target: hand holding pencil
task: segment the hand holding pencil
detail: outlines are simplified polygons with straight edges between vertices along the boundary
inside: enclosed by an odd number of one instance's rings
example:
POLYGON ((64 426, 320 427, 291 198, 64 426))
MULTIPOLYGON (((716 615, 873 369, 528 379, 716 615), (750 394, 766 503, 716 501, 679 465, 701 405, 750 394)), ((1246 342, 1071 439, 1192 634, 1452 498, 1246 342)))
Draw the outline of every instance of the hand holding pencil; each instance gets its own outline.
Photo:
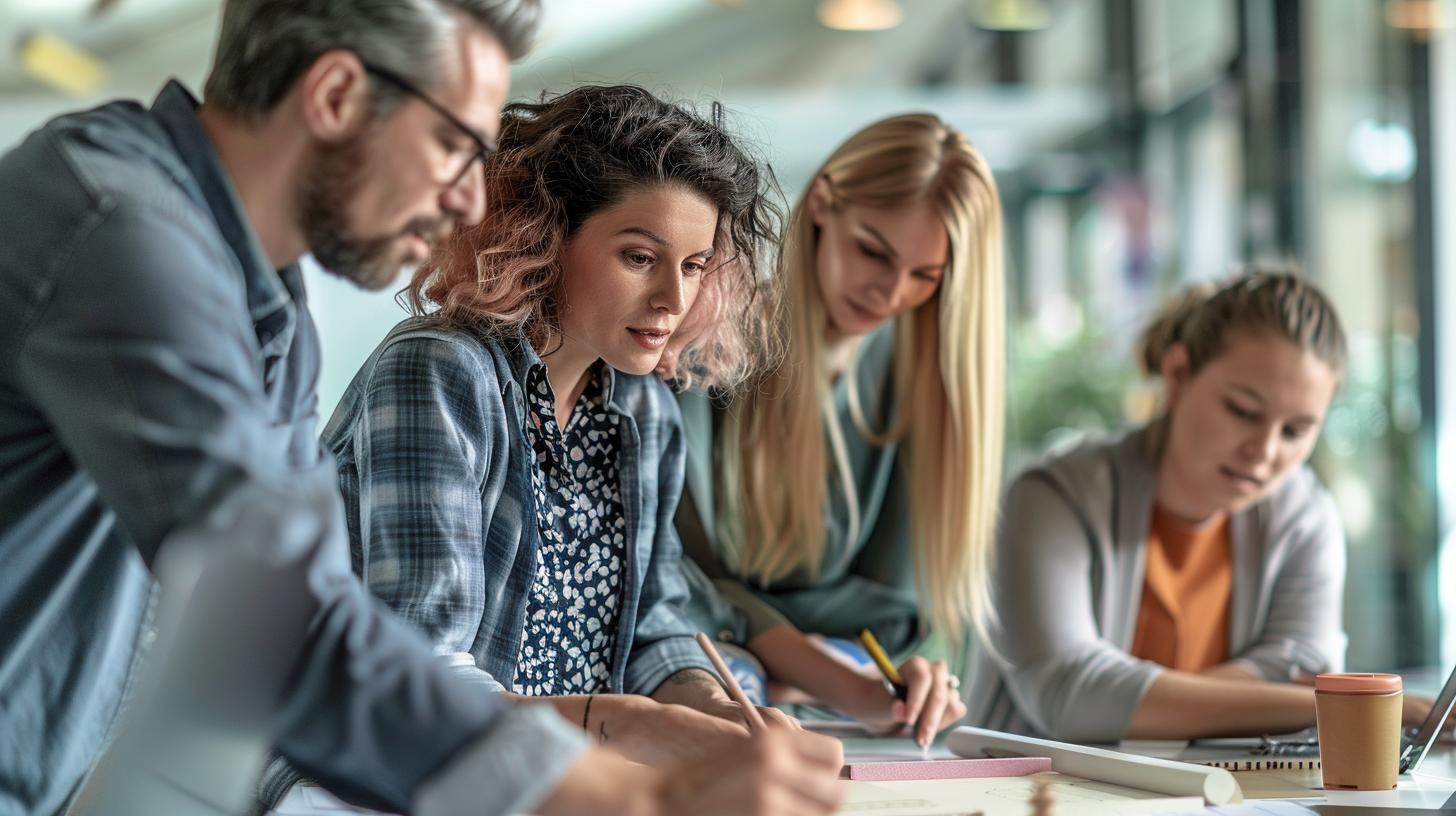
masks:
POLYGON ((736 721, 741 714, 743 723, 751 733, 768 728, 785 728, 793 730, 802 730, 802 723, 777 708, 756 706, 744 693, 709 637, 700 631, 696 636, 698 644, 720 677, 720 683, 727 692, 732 704, 730 713, 699 708, 716 716, 736 721))
POLYGON ((957 721, 966 715, 966 707, 959 694, 959 679, 950 673, 944 661, 931 662, 920 656, 911 657, 898 668, 893 665, 871 632, 867 629, 861 631, 860 640, 885 678, 888 687, 887 692, 896 699, 891 711, 894 720, 912 725, 915 741, 923 748, 927 748, 941 728, 957 721))
POLYGON ((757 707, 748 698, 739 685, 709 637, 705 633, 697 632, 696 641, 720 677, 729 695, 744 711, 744 715, 750 732, 762 733, 767 727, 757 707))

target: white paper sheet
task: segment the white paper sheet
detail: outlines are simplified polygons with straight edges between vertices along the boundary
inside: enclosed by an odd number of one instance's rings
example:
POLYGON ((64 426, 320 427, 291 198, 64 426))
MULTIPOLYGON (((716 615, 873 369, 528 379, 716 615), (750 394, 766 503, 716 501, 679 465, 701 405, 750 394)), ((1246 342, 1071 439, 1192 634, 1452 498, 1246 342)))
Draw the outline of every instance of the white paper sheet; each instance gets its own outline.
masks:
MULTIPOLYGON (((846 782, 846 801, 838 812, 846 816, 1026 816, 1034 789, 1033 777, 1001 778, 878 783, 846 782)), ((1182 813, 1203 806, 1201 797, 1166 798, 1148 792, 1053 773, 1047 775, 1053 780, 1050 790, 1057 816, 1142 816, 1146 814, 1182 813)))

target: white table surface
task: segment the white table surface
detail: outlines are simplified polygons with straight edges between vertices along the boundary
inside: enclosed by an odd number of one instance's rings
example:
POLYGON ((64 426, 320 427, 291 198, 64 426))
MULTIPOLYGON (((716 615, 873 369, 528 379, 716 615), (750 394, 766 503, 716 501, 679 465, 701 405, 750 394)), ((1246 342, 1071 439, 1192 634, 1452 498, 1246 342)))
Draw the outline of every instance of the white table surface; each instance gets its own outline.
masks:
MULTIPOLYGON (((1400 776, 1396 790, 1368 792, 1344 791, 1312 791, 1310 796, 1292 800, 1306 805, 1321 804, 1362 807, 1396 807, 1420 809, 1437 809, 1456 796, 1456 746, 1445 745, 1434 748, 1417 772, 1400 776)), ((857 759, 907 759, 921 756, 921 751, 912 741, 903 739, 881 739, 853 738, 845 739, 846 761, 857 759)), ((930 757, 951 758, 955 755, 939 743, 928 752, 930 757)), ((892 783, 912 787, 915 783, 892 783)))
MULTIPOLYGON (((1439 808, 1456 795, 1456 747, 1444 746, 1433 750, 1417 773, 1401 775, 1397 790, 1376 792, 1324 791, 1312 792, 1312 796, 1295 800, 1302 804, 1331 804, 1347 806, 1392 807, 1431 809, 1439 808)), ((910 759, 926 756, 933 758, 955 758, 953 754, 940 742, 925 754, 909 739, 845 738, 846 761, 910 759)), ((296 788, 274 814, 278 816, 354 816, 375 812, 348 807, 319 788, 296 788)), ((912 790, 916 782, 878 783, 899 786, 912 790)), ((1059 816, 1076 816, 1065 808, 1058 808, 1059 816)), ((864 783, 846 782, 850 786, 864 783)))

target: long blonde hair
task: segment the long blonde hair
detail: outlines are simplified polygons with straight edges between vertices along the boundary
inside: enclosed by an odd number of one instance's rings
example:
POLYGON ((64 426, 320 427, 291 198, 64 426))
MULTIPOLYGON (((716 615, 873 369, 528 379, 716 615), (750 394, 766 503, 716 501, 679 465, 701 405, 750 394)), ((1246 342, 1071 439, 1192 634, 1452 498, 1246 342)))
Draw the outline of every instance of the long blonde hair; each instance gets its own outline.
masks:
MULTIPOLYGON (((957 642, 969 623, 982 633, 989 613, 987 583, 1001 476, 1003 424, 1004 314, 1001 206, 990 167, 964 137, 932 115, 916 114, 883 119, 854 134, 832 154, 814 177, 828 182, 835 206, 893 208, 927 202, 943 217, 949 240, 949 267, 935 296, 912 312, 896 317, 894 370, 895 418, 882 432, 869 428, 859 404, 851 366, 848 381, 852 416, 858 431, 877 445, 900 440, 905 446, 912 519, 912 550, 922 619, 957 642)), ((719 539, 741 574, 766 586, 800 570, 816 576, 824 559, 827 479, 831 473, 825 430, 838 450, 839 430, 833 411, 825 410, 831 386, 825 351, 826 310, 820 296, 815 263, 817 235, 805 192, 793 209, 780 271, 787 301, 779 326, 788 361, 730 404, 721 432, 719 539)), ((845 479, 847 462, 836 453, 834 466, 845 479)))

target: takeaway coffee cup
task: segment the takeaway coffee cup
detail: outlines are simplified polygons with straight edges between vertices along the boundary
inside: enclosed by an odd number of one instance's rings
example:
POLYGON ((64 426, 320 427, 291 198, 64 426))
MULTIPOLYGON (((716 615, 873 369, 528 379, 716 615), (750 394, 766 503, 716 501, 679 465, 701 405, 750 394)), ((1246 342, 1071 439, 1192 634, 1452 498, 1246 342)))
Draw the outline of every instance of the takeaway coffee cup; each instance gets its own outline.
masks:
POLYGON ((1399 761, 1403 688, 1400 676, 1389 674, 1364 674, 1319 674, 1315 684, 1317 724, 1324 788, 1331 790, 1388 790, 1396 787, 1399 761))

